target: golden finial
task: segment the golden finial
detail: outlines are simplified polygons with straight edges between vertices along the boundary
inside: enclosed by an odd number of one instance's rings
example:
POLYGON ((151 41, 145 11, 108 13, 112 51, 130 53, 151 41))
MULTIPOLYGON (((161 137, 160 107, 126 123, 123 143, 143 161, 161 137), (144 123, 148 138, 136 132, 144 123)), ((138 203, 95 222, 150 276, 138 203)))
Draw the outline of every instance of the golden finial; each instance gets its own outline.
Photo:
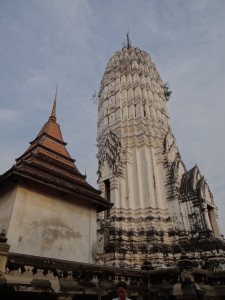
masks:
POLYGON ((50 115, 49 120, 54 121, 52 122, 56 122, 56 104, 57 96, 58 86, 57 84, 56 89, 54 100, 52 111, 51 116, 50 115))

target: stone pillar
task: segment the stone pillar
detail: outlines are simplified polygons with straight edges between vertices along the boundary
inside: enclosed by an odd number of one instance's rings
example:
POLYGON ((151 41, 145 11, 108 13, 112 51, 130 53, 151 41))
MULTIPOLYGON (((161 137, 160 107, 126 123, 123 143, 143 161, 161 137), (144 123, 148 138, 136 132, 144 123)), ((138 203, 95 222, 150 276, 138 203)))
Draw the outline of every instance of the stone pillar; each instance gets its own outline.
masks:
POLYGON ((209 212, 209 216, 211 221, 212 229, 213 231, 215 236, 221 239, 221 235, 217 221, 216 212, 215 214, 215 209, 211 209, 209 212))
POLYGON ((208 213, 207 204, 204 203, 202 207, 203 214, 206 226, 206 229, 213 231, 212 230, 211 224, 208 213))
POLYGON ((0 274, 4 274, 5 272, 5 268, 7 261, 7 254, 10 246, 6 243, 7 241, 6 235, 6 231, 5 230, 2 230, 1 234, 0 232, 0 274))

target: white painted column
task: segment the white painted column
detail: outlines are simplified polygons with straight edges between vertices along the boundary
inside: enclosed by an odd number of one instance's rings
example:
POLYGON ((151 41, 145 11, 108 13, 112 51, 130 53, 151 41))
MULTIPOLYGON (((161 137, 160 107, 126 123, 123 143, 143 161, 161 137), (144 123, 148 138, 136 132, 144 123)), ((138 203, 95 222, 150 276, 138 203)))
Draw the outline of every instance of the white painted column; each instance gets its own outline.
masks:
POLYGON ((207 204, 203 204, 203 215, 207 229, 212 230, 211 224, 208 214, 207 204))

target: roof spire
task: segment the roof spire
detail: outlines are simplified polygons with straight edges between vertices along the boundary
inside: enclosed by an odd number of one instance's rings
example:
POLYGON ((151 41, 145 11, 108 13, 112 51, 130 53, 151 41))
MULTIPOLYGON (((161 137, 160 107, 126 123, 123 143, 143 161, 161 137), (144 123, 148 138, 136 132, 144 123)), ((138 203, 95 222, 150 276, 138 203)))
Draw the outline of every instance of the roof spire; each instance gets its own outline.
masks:
POLYGON ((128 30, 126 34, 126 41, 123 42, 123 46, 129 49, 131 48, 131 41, 129 35, 129 27, 128 30))
POLYGON ((50 121, 56 122, 56 104, 57 96, 58 86, 57 84, 56 89, 54 100, 53 106, 52 110, 51 115, 49 118, 50 121))

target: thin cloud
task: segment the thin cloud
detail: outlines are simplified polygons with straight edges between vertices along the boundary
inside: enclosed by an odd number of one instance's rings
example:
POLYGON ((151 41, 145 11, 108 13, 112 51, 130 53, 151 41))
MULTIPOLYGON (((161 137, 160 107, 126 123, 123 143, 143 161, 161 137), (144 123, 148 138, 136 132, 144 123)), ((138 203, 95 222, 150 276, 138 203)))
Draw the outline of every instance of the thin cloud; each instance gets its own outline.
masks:
POLYGON ((0 129, 3 130, 4 130, 4 126, 7 126, 11 124, 16 124, 17 121, 20 115, 20 113, 19 112, 12 109, 6 108, 0 108, 0 129))
MULTIPOLYGON (((117 0, 113 1, 89 0, 51 0, 43 1, 31 0, 11 1, 2 1, 0 5, 0 108, 0 135, 5 145, 1 145, 0 166, 0 174, 13 164, 15 158, 22 154, 47 120, 51 111, 56 85, 59 85, 57 104, 57 120, 61 127, 63 136, 72 157, 76 159, 76 163, 83 174, 87 170, 88 181, 95 186, 97 177, 96 140, 97 107, 90 101, 91 95, 98 89, 106 64, 113 53, 121 48, 126 32, 129 27, 132 44, 150 53, 163 80, 169 81, 173 94, 168 104, 172 127, 184 161, 189 169, 197 162, 202 173, 206 177, 219 209, 219 216, 223 216, 225 191, 224 173, 225 167, 224 153, 225 143, 221 133, 225 125, 225 106, 224 102, 225 84, 224 54, 225 50, 225 2, 221 0, 214 1, 206 0, 191 1, 168 0, 117 0)), ((225 233, 225 221, 220 217, 222 231, 225 233)))

